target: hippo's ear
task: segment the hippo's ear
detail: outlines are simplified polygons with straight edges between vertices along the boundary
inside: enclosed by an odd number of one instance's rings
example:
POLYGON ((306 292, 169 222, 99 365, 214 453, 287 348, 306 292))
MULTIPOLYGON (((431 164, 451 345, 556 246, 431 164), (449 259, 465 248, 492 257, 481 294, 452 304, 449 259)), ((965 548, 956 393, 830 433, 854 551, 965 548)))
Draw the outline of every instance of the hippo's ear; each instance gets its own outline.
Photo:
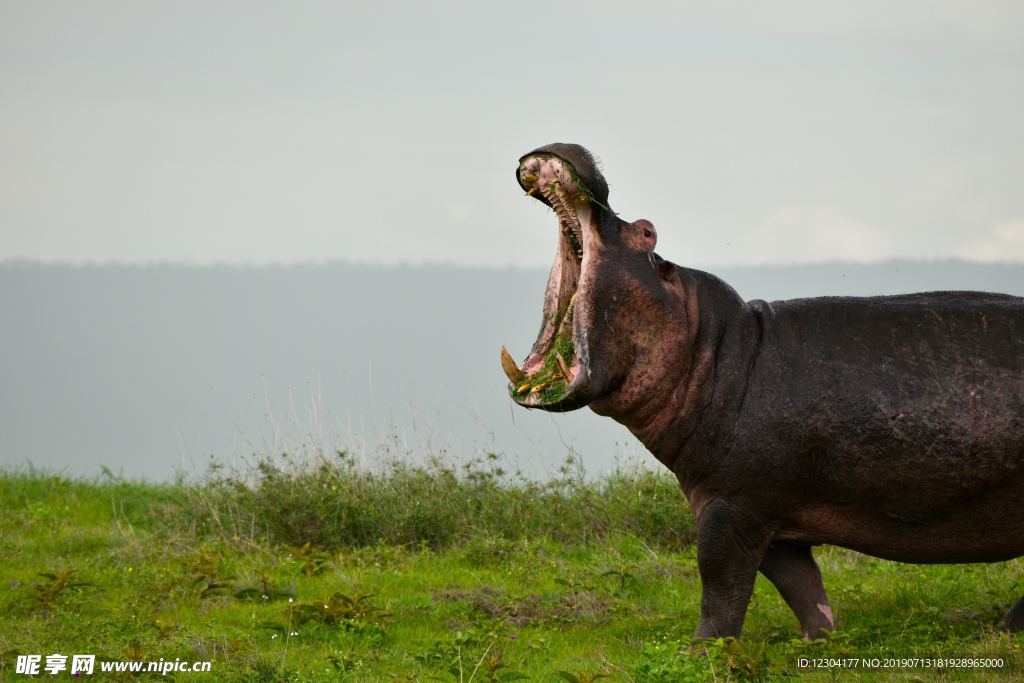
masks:
POLYGON ((663 280, 668 281, 672 280, 677 273, 677 267, 674 263, 658 258, 658 270, 663 280))
POLYGON ((679 268, 673 263, 662 258, 657 253, 651 252, 648 256, 650 264, 661 278, 664 281, 669 282, 673 280, 676 276, 679 268))

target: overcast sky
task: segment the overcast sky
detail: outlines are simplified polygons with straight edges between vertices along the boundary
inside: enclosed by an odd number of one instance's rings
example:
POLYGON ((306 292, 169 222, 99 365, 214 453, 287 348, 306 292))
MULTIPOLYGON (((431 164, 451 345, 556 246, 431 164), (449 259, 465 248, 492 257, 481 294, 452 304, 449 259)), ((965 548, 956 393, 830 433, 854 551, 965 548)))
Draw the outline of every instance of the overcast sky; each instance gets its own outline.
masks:
POLYGON ((582 142, 600 157, 612 188, 611 203, 626 219, 649 218, 659 227, 659 252, 674 261, 695 265, 953 257, 1024 262, 1024 3, 1012 2, 525 2, 498 3, 198 2, 0 0, 0 259, 144 262, 443 262, 470 265, 549 265, 553 254, 555 220, 537 203, 523 199, 512 175, 520 154, 552 141, 582 142))

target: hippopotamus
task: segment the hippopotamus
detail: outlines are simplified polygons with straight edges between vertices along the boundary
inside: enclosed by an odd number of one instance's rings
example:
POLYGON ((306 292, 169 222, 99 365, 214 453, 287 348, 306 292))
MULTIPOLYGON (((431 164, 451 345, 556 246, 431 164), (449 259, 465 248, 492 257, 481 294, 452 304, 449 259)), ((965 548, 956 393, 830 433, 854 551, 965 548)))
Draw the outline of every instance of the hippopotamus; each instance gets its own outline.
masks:
MULTIPOLYGON (((624 425, 677 479, 695 517, 697 561, 703 590, 697 638, 739 637, 758 571, 775 586, 798 619, 805 638, 826 637, 836 626, 812 547, 828 543, 880 558, 911 563, 968 563, 1004 561, 1024 554, 1024 299, 1002 294, 956 291, 868 297, 823 297, 779 301, 745 300, 715 275, 673 264, 656 254, 657 232, 651 220, 624 221, 610 208, 606 181, 590 153, 580 145, 557 143, 538 148, 519 159, 515 178, 526 194, 552 208, 558 220, 559 240, 544 299, 542 329, 521 366, 502 347, 501 360, 513 401, 527 408, 568 412, 585 406, 624 425)), ((1009 631, 1024 631, 1024 597, 1006 612, 1002 626, 1009 631)))

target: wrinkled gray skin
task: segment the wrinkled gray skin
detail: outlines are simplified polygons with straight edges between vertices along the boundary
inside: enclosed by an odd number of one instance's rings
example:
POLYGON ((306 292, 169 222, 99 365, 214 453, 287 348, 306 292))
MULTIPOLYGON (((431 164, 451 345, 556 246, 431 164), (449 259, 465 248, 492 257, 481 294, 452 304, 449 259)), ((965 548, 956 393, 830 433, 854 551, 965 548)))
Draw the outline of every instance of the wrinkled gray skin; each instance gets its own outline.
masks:
MULTIPOLYGON (((819 637, 836 627, 811 547, 828 543, 891 560, 921 563, 995 562, 1024 555, 1024 298, 976 292, 940 292, 869 298, 828 297, 775 302, 745 301, 714 275, 673 265, 653 253, 657 235, 649 221, 624 222, 609 208, 607 185, 589 153, 580 146, 556 143, 524 156, 515 172, 523 189, 544 183, 547 194, 533 192, 545 204, 553 200, 548 169, 556 159, 576 178, 561 190, 574 214, 558 223, 578 221, 584 247, 582 260, 564 257, 568 236, 562 239, 545 306, 545 326, 522 370, 504 359, 513 399, 527 407, 561 411, 587 406, 624 424, 678 479, 696 517, 698 562, 703 588, 698 637, 739 636, 758 570, 776 586, 799 620, 805 637, 819 637), (563 356, 565 371, 541 365, 552 353, 555 326, 572 335, 572 351, 563 356)), ((1004 628, 1024 631, 1023 597, 1005 614, 1004 628)))

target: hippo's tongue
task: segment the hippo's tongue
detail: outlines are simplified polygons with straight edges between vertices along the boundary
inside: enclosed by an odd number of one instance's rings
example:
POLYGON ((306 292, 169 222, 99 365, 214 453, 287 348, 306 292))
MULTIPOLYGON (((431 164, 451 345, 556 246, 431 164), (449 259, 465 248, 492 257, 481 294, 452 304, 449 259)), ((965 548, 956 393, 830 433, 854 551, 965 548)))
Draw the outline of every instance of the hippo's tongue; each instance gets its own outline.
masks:
POLYGON ((588 201, 589 193, 578 179, 571 165, 556 156, 539 154, 526 157, 521 162, 519 170, 520 179, 527 192, 552 207, 557 215, 560 232, 557 251, 545 294, 541 330, 530 354, 520 368, 503 346, 501 354, 502 367, 511 384, 510 391, 517 402, 530 407, 554 403, 562 399, 573 382, 579 375, 580 367, 573 339, 573 300, 579 283, 584 253, 583 225, 589 223, 591 211, 588 201))

